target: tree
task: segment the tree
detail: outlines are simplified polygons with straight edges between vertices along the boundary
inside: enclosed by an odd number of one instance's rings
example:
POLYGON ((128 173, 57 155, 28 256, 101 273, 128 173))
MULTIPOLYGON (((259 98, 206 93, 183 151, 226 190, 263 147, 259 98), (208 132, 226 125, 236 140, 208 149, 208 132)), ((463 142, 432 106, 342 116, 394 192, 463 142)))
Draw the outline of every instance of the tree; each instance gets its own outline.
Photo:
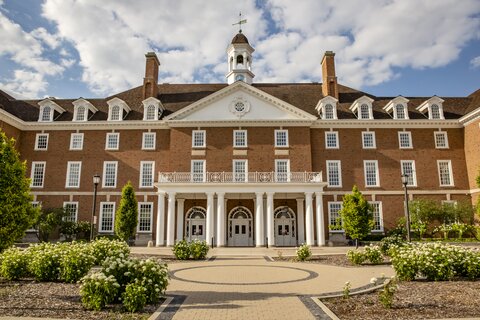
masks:
POLYGON ((34 208, 31 202, 33 198, 30 192, 30 179, 26 178, 26 162, 22 162, 18 152, 15 148, 15 140, 9 138, 0 130, 0 240, 0 252, 12 245, 15 241, 23 236, 28 228, 32 227, 38 213, 38 209, 34 208))
POLYGON ((50 208, 46 209, 42 209, 36 219, 34 226, 37 231, 37 236, 39 241, 48 242, 52 233, 53 233, 65 223, 63 220, 68 214, 64 208, 50 208))
POLYGON ((115 232, 118 237, 123 240, 127 241, 135 236, 135 233, 138 222, 138 205, 133 187, 130 181, 122 188, 122 196, 119 207, 116 213, 115 226, 115 232))
POLYGON ((358 241, 369 235, 374 225, 373 212, 372 208, 365 199, 362 194, 355 184, 351 194, 346 194, 343 198, 343 207, 339 212, 346 235, 350 236, 353 239, 355 239, 356 246, 358 249, 358 241))

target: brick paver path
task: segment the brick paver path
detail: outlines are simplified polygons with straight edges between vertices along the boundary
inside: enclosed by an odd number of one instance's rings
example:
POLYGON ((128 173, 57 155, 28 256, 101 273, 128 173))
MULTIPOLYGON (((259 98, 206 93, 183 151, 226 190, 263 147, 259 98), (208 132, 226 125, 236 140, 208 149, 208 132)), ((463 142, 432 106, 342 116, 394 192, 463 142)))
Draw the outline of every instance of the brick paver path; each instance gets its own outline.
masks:
POLYGON ((189 319, 220 319, 224 320, 233 319, 303 319, 315 319, 315 317, 300 300, 299 296, 313 296, 323 293, 342 290, 345 282, 350 281, 352 288, 359 287, 369 283, 371 277, 380 277, 382 273, 388 276, 394 275, 390 266, 379 266, 355 268, 338 267, 312 263, 268 262, 263 256, 219 256, 213 261, 174 263, 169 265, 172 275, 171 283, 168 288, 167 295, 183 295, 187 297, 173 318, 174 320, 189 319))

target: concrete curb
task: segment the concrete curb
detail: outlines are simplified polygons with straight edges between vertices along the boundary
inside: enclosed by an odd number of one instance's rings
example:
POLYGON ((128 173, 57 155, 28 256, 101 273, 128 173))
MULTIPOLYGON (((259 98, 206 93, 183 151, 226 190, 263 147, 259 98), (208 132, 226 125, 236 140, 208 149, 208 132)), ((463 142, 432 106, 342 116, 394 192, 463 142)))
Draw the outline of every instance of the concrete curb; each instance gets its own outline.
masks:
POLYGON ((148 319, 149 320, 155 320, 160 319, 160 317, 162 313, 166 308, 173 300, 173 297, 166 297, 165 301, 164 301, 161 305, 148 319))
POLYGON ((312 297, 313 302, 321 308, 323 312, 333 320, 341 320, 318 298, 312 297))

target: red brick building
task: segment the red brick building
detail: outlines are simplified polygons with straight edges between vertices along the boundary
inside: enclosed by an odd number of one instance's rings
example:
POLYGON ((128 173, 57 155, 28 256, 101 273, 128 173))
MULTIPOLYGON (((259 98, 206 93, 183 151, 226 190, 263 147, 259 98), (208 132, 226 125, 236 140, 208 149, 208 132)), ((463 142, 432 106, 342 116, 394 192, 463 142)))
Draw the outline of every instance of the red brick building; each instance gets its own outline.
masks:
POLYGON ((146 71, 143 85, 102 99, 65 99, 17 100, 0 91, 0 128, 16 140, 22 156, 27 162, 35 201, 45 207, 68 207, 72 220, 91 220, 93 195, 92 176, 97 173, 101 176, 97 199, 97 231, 103 234, 113 233, 113 225, 123 185, 130 180, 135 187, 139 205, 138 241, 154 240, 157 245, 171 246, 179 239, 204 239, 210 244, 221 246, 291 246, 299 244, 324 245, 336 231, 329 230, 341 207, 342 196, 356 184, 375 208, 375 232, 381 233, 394 226, 403 213, 404 193, 400 175, 409 174, 409 199, 429 198, 441 201, 473 201, 478 191, 475 182, 480 163, 480 90, 467 97, 452 98, 428 97, 378 97, 337 83, 333 52, 326 52, 321 62, 324 83, 254 83, 253 50, 244 34, 235 35, 227 50, 228 70, 225 84, 158 84, 159 63, 155 53, 146 54, 146 71))

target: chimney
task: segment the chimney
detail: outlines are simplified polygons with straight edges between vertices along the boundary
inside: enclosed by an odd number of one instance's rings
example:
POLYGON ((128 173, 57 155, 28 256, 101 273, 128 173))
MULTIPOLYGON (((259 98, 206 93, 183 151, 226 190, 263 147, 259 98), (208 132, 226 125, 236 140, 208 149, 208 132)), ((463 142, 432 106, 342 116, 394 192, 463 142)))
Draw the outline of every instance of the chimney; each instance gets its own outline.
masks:
POLYGON ((335 72, 335 63, 334 59, 335 53, 332 51, 326 51, 324 55, 321 63, 322 67, 322 92, 324 96, 328 95, 334 97, 338 100, 338 91, 337 78, 335 72))
POLYGON ((143 86, 143 99, 150 98, 148 97, 153 97, 157 98, 158 92, 158 74, 159 70, 160 62, 157 56, 154 52, 149 52, 145 55, 146 61, 145 76, 143 86))

